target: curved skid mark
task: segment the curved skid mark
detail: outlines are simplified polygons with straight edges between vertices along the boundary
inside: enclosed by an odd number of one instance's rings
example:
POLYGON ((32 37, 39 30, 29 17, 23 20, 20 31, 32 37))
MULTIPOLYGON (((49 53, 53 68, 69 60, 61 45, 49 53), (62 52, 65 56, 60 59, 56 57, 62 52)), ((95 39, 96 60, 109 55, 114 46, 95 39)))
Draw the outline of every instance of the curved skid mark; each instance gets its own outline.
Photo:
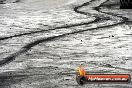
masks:
POLYGON ((21 50, 5 58, 4 57, 2 61, 0 61, 0 66, 7 64, 14 60, 16 57, 20 55, 26 51, 23 47, 21 50))
POLYGON ((75 24, 67 25, 59 27, 58 27, 51 29, 46 30, 36 31, 26 33, 20 34, 15 35, 6 37, 1 37, 0 40, 3 40, 15 37, 20 37, 21 36, 28 35, 32 34, 39 33, 47 32, 53 30, 67 28, 74 27, 86 25, 97 22, 98 20, 99 22, 99 18, 96 18, 94 21, 82 23, 75 24))
MULTIPOLYGON (((122 21, 111 25, 102 26, 94 28, 87 29, 73 32, 60 35, 56 36, 49 37, 47 38, 43 38, 30 43, 24 46, 20 51, 5 58, 3 58, 3 61, 0 61, 0 66, 2 66, 12 61, 18 56, 26 52, 32 48, 33 47, 43 42, 46 42, 55 40, 55 39, 64 37, 68 35, 74 34, 87 31, 90 30, 95 30, 97 29, 111 27, 116 26, 124 23, 127 22, 128 18, 116 15, 117 14, 107 13, 109 12, 104 12, 100 11, 100 7, 109 0, 107 0, 98 6, 97 7, 93 7, 93 9, 99 12, 112 16, 122 19, 122 21)), ((97 22, 102 18, 95 16, 96 18, 94 21, 86 23, 77 24, 66 26, 61 27, 57 27, 54 29, 49 29, 52 30, 64 28, 67 28, 77 26, 86 25, 92 23, 97 22)), ((77 10, 81 8, 83 8, 81 7, 91 4, 89 3, 97 0, 92 0, 89 2, 87 2, 79 6, 74 8, 74 11, 78 13, 86 15, 90 13, 88 13, 77 10)), ((27 35, 25 34, 22 34, 18 35, 7 37, 8 38, 16 37, 24 35, 27 35)), ((42 30, 44 31, 40 31, 40 32, 47 31, 49 30, 42 30)), ((29 34, 33 34, 31 33, 26 33, 29 34)), ((39 32, 35 32, 33 33, 37 33, 39 32)), ((117 68, 119 67, 115 67, 113 68, 117 68)), ((3 39, 4 41, 4 38, 3 39)))
MULTIPOLYGON (((92 29, 80 30, 80 31, 75 31, 76 32, 66 33, 66 34, 58 35, 58 36, 52 36, 53 37, 43 38, 35 41, 28 44, 22 48, 20 51, 14 54, 10 55, 9 57, 6 57, 6 58, 2 58, 5 59, 3 61, 0 61, 0 66, 4 65, 12 61, 18 56, 24 53, 24 52, 26 52, 29 50, 33 47, 43 42, 48 42, 48 41, 52 41, 55 40, 56 38, 61 38, 67 36, 67 35, 76 34, 76 33, 81 33, 81 32, 89 31, 89 30, 96 30, 97 28, 91 28, 92 29)), ((98 27, 99 30, 101 28, 113 27, 113 26, 116 26, 117 24, 114 24, 115 25, 101 26, 101 27, 98 27)), ((120 24, 123 24, 124 22, 121 22, 120 24)), ((119 25, 119 24, 118 24, 119 25)))

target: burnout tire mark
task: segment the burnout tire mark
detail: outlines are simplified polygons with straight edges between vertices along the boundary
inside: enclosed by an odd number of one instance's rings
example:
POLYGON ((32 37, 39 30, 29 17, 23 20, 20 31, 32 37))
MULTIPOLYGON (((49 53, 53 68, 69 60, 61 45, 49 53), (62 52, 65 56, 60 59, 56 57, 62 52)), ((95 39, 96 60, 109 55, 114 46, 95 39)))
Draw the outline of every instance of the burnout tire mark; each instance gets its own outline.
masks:
MULTIPOLYGON (((43 38, 30 43, 26 45, 17 52, 5 58, 4 57, 2 61, 0 61, 0 66, 2 66, 12 61, 17 57, 22 54, 26 52, 36 45, 41 44, 39 43, 45 42, 52 41, 56 39, 65 37, 65 36, 78 33, 87 31, 92 30, 103 28, 106 28, 116 26, 124 23, 127 22, 128 19, 124 17, 120 16, 118 16, 115 14, 110 13, 106 12, 103 12, 99 9, 102 9, 99 7, 102 7, 104 3, 105 3, 110 0, 106 0, 106 1, 99 5, 100 6, 94 7, 93 8, 93 9, 101 13, 102 13, 106 14, 110 16, 114 16, 114 17, 122 19, 122 21, 120 22, 118 22, 114 24, 103 26, 98 27, 94 28, 93 28, 82 30, 77 31, 69 33, 63 34, 56 36, 49 37, 47 38, 43 38)), ((97 16, 94 16, 97 18, 93 21, 88 23, 80 24, 76 24, 67 26, 59 27, 54 29, 50 29, 52 30, 64 28, 68 28, 70 27, 77 26, 86 25, 91 23, 98 22, 101 18, 97 16)), ((90 2, 96 1, 97 0, 92 0, 89 2, 87 2, 81 5, 74 8, 74 11, 77 13, 84 14, 82 15, 86 15, 89 13, 85 12, 78 10, 84 6, 86 6, 90 4, 90 2)), ((12 37, 21 36, 26 34, 22 34, 20 35, 10 36, 12 37)), ((27 33, 30 34, 32 33, 27 33)), ((35 33, 37 33, 36 31, 35 33)), ((9 36, 8 38, 10 38, 9 36)), ((3 39, 4 41, 4 38, 3 39)))
POLYGON ((46 30, 36 31, 26 33, 20 34, 15 35, 6 37, 1 37, 0 40, 4 40, 9 39, 14 37, 18 37, 26 35, 34 34, 38 33, 49 32, 49 31, 59 29, 68 28, 80 26, 91 24, 99 21, 101 19, 97 18, 99 19, 95 19, 94 21, 82 23, 74 24, 63 26, 58 27, 51 29, 46 30))

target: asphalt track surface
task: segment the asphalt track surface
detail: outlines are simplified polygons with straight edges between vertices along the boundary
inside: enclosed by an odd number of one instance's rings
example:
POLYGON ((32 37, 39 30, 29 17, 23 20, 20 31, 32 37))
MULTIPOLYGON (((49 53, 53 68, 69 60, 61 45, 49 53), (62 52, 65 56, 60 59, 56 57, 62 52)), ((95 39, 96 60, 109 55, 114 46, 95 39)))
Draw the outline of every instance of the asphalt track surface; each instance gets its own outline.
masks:
MULTIPOLYGON (((106 22, 110 20, 119 20, 115 22, 110 24, 104 25, 99 25, 101 26, 86 29, 74 31, 66 33, 62 34, 64 33, 58 35, 45 38, 41 38, 29 43, 22 47, 19 51, 12 54, 6 57, 1 59, 0 64, 0 66, 4 66, 15 60, 15 58, 16 58, 32 49, 32 47, 33 47, 41 43, 53 41, 57 40, 61 38, 63 38, 69 35, 74 35, 78 33, 82 33, 87 31, 96 30, 114 27, 114 26, 121 25, 127 23, 129 23, 129 19, 128 18, 114 13, 109 12, 105 12, 100 8, 103 8, 105 6, 105 8, 110 9, 107 6, 107 5, 103 5, 109 1, 110 0, 102 0, 102 2, 98 5, 94 7, 90 7, 92 11, 93 10, 94 10, 98 12, 97 14, 93 14, 89 12, 83 11, 81 9, 87 6, 90 6, 92 2, 93 3, 97 3, 99 1, 97 0, 91 0, 91 1, 83 3, 84 4, 74 7, 73 11, 74 10, 76 13, 81 14, 91 16, 95 18, 93 21, 87 22, 83 22, 75 24, 70 24, 66 25, 53 28, 47 30, 43 30, 35 31, 19 34, 14 35, 5 37, 1 37, 0 40, 1 41, 8 40, 6 39, 11 39, 16 37, 20 37, 22 36, 35 34, 40 33, 51 32, 55 30, 66 28, 76 27, 92 24, 98 24, 102 22, 106 22)), ((0 79, 9 79, 13 77, 21 77, 39 75, 45 75, 43 74, 29 74, 31 75, 26 74, 22 74, 20 75, 13 75, 15 76, 11 75, 1 76, 0 79)), ((131 72, 132 70, 128 69, 126 69, 118 67, 114 67, 109 64, 99 64, 99 66, 107 67, 112 68, 125 70, 131 72)), ((58 73, 62 75, 65 74, 74 74, 74 71, 73 73, 71 72, 67 73, 63 72, 65 73, 58 73)), ((52 75, 54 75, 53 73, 52 75)))
MULTIPOLYGON (((106 2, 108 1, 106 1, 104 2, 98 6, 96 7, 92 7, 94 11, 95 10, 99 12, 104 13, 110 16, 113 16, 117 18, 121 19, 121 21, 111 25, 107 25, 94 28, 84 30, 72 32, 72 33, 63 34, 58 36, 54 36, 44 39, 40 39, 31 43, 28 44, 23 47, 20 51, 13 54, 5 58, 4 57, 2 61, 0 61, 0 64, 1 66, 6 64, 10 62, 15 59, 15 58, 23 53, 27 52, 29 50, 34 46, 40 43, 49 41, 53 41, 55 39, 63 37, 67 35, 78 33, 83 32, 90 30, 98 29, 101 28, 105 28, 114 26, 125 23, 126 22, 128 22, 128 18, 116 15, 117 14, 108 13, 100 11, 100 7, 106 2)), ((86 25, 93 23, 95 23, 101 20, 101 18, 97 16, 95 16, 96 19, 94 21, 86 23, 76 24, 66 26, 58 27, 57 27, 53 29, 45 30, 34 32, 22 34, 12 36, 0 38, 0 40, 3 40, 15 37, 17 37, 25 35, 29 35, 34 33, 38 33, 41 32, 41 33, 46 31, 60 29, 64 28, 68 28, 77 26, 86 25)), ((74 11, 80 14, 85 14, 83 15, 91 14, 89 13, 80 11, 78 10, 84 6, 90 5, 88 4, 95 1, 93 0, 89 1, 91 2, 87 2, 81 5, 74 8, 74 11)), ((103 19, 105 19, 104 17, 103 19)))
MULTIPOLYGON (((98 6, 96 7, 92 7, 94 11, 95 10, 102 13, 107 14, 110 18, 111 16, 121 19, 121 21, 111 25, 100 26, 98 27, 84 30, 72 32, 71 33, 61 34, 63 35, 49 37, 45 39, 44 37, 44 39, 40 39, 36 41, 30 43, 26 45, 19 51, 5 58, 4 57, 2 61, 0 61, 0 64, 1 66, 6 64, 12 61, 18 56, 26 52, 36 45, 40 43, 49 41, 53 41, 58 38, 64 37, 71 34, 74 34, 87 31, 91 30, 95 30, 97 29, 110 27, 123 24, 127 22, 128 22, 128 18, 121 16, 119 16, 116 14, 105 12, 100 11, 101 6, 104 6, 102 5, 110 0, 106 0, 106 1, 102 3, 98 6)), ((53 29, 38 31, 27 33, 15 35, 7 37, 0 38, 0 40, 3 40, 15 37, 23 36, 24 35, 28 35, 41 32, 41 33, 44 32, 45 32, 58 29, 67 28, 79 26, 86 25, 90 24, 95 23, 103 19, 104 22, 105 18, 102 18, 98 16, 94 16, 96 19, 93 21, 85 23, 75 24, 68 25, 54 28, 53 29)), ((77 13, 86 15, 91 13, 89 13, 78 10, 84 6, 86 6, 95 1, 97 0, 92 0, 89 2, 87 2, 81 5, 74 8, 74 11, 77 13)), ((106 19, 107 21, 107 16, 106 19)))

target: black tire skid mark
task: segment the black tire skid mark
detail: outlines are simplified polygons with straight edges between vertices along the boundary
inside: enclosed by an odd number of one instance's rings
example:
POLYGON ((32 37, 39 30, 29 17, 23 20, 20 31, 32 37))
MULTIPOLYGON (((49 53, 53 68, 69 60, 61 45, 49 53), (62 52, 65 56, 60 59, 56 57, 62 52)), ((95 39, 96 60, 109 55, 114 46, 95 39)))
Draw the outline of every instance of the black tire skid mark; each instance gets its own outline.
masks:
MULTIPOLYGON (((46 30, 34 31, 25 33, 19 34, 14 35, 5 37, 0 37, 0 40, 4 40, 9 39, 14 37, 18 37, 22 36, 27 35, 38 33, 48 32, 49 31, 59 29, 68 28, 80 26, 91 24, 97 22, 101 20, 101 18, 96 16, 95 15, 95 20, 88 22, 79 23, 75 24, 66 25, 58 27, 57 27, 50 29, 46 30)), ((97 0, 92 0, 88 2, 83 4, 83 5, 78 6, 74 8, 74 11, 77 13, 85 15, 89 15, 86 13, 78 10, 78 9, 89 4, 91 3, 89 2, 95 1, 97 0)))
MULTIPOLYGON (((106 28, 115 26, 125 23, 127 20, 128 19, 121 16, 118 16, 114 14, 109 13, 100 11, 100 7, 105 3, 102 3, 102 4, 98 6, 93 8, 95 10, 99 12, 104 13, 109 15, 119 17, 117 18, 122 18, 122 21, 111 25, 101 26, 96 28, 92 28, 83 30, 73 32, 60 35, 56 36, 49 37, 47 38, 43 38, 30 43, 26 45, 22 48, 21 49, 20 51, 13 54, 5 58, 4 57, 2 61, 0 61, 0 66, 6 65, 7 64, 14 60, 16 57, 26 52, 36 45, 37 45, 43 42, 53 41, 53 40, 64 37, 68 35, 79 33, 91 30, 94 30, 102 28, 106 28)), ((88 5, 90 2, 94 1, 96 0, 90 0, 92 1, 83 4, 79 6, 74 8, 74 11, 78 13, 83 14, 83 12, 85 16, 86 14, 87 13, 77 10, 84 6, 88 5)), ((96 17, 96 21, 99 21, 99 16, 97 19, 96 17)), ((105 1, 107 2, 109 0, 105 1)))
MULTIPOLYGON (((7 4, 5 1, 7 0, 2 0, 4 1, 0 1, 0 4, 7 4)), ((22 0, 15 0, 14 2, 10 2, 13 3, 18 3, 22 0)))
POLYGON ((99 21, 101 19, 98 18, 94 20, 94 21, 82 23, 75 24, 67 25, 59 27, 58 27, 51 29, 38 31, 34 31, 26 33, 19 34, 11 36, 3 37, 0 38, 0 40, 4 40, 15 37, 20 37, 21 36, 33 34, 38 33, 48 32, 49 31, 59 29, 68 28, 80 26, 91 24, 99 21))
MULTIPOLYGON (((28 44, 22 48, 21 47, 20 51, 16 52, 17 53, 11 54, 11 55, 7 57, 2 59, 0 62, 0 66, 6 65, 7 64, 14 60, 15 58, 24 53, 31 49, 31 47, 35 46, 36 45, 45 41, 45 42, 50 41, 56 38, 63 37, 70 34, 74 34, 82 31, 75 31, 77 32, 72 33, 74 32, 63 34, 58 36, 54 36, 42 39, 37 40, 28 44)), ((0 40, 4 40, 10 38, 22 36, 24 35, 36 33, 49 31, 52 30, 66 28, 72 27, 76 26, 74 27, 79 26, 86 25, 100 21, 100 18, 99 17, 97 18, 93 21, 86 23, 76 24, 65 26, 60 27, 56 27, 55 29, 44 30, 35 32, 26 33, 12 36, 0 38, 0 40)), ((85 5, 88 5, 88 3, 86 4, 85 3, 82 5, 77 7, 83 7, 85 5)), ((75 7, 74 11, 76 12, 78 8, 79 9, 80 8, 75 7)), ((84 13, 83 15, 85 15, 84 13)), ((95 27, 94 29, 96 29, 95 27)))
MULTIPOLYGON (((104 12, 99 9, 101 7, 103 7, 103 4, 107 2, 108 1, 110 0, 107 0, 106 2, 102 3, 99 7, 99 8, 97 8, 95 7, 96 10, 102 13, 103 13, 113 16, 120 18, 122 18, 122 21, 118 24, 125 24, 123 23, 127 24, 125 23, 130 23, 129 19, 126 17, 120 16, 120 15, 108 12, 104 12)), ((109 64, 103 65, 105 64, 101 64, 98 66, 110 68, 118 69, 126 71, 132 72, 132 70, 130 69, 123 68, 119 67, 115 67, 109 64)))

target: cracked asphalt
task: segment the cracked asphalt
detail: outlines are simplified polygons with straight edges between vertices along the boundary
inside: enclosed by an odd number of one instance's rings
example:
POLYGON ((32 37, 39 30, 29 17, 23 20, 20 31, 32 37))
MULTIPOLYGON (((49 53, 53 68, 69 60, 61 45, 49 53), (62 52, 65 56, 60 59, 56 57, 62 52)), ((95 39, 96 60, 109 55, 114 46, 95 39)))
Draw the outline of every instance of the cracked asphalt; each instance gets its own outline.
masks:
POLYGON ((126 84, 88 84, 83 86, 79 86, 76 82, 75 77, 75 69, 81 64, 88 72, 107 73, 119 73, 132 74, 132 68, 131 70, 132 62, 132 53, 131 49, 132 47, 131 42, 132 44, 131 17, 131 10, 123 10, 119 9, 119 1, 111 0, 53 0, 55 1, 49 0, 22 0, 15 2, 15 0, 12 0, 13 4, 11 1, 7 0, 4 4, 0 4, 0 65, 0 88, 82 88, 80 87, 89 88, 132 88, 132 83, 126 84))

